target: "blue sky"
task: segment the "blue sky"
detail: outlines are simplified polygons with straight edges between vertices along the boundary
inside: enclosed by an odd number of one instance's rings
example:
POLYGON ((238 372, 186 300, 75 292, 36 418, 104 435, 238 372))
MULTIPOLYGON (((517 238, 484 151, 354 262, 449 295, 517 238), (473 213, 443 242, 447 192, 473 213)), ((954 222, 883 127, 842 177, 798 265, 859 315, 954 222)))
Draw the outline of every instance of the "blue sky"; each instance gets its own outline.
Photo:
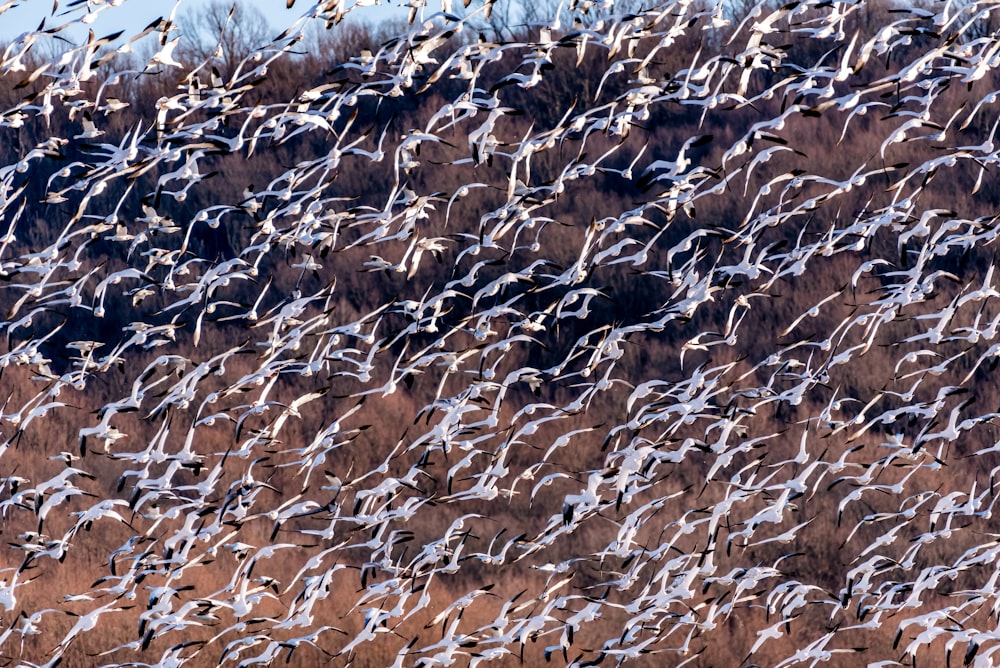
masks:
MULTIPOLYGON (((157 17, 170 13, 174 3, 164 0, 126 0, 120 6, 108 8, 99 14, 99 18, 91 27, 99 36, 123 29, 139 31, 157 17)), ((43 17, 48 16, 53 6, 52 0, 27 0, 0 15, 0 41, 7 42, 26 31, 35 29, 43 17)), ((251 4, 263 13, 277 33, 311 8, 316 0, 297 0, 293 9, 286 9, 284 0, 238 0, 244 3, 251 4)), ((359 18, 366 17, 376 21, 395 16, 405 16, 406 12, 400 5, 400 0, 382 0, 379 6, 362 7, 354 10, 353 14, 359 18)), ((209 4, 212 0, 182 0, 177 16, 197 11, 199 7, 209 4)), ((65 11, 66 0, 62 0, 56 14, 65 11)), ((55 26, 66 19, 56 19, 49 22, 48 26, 55 26)), ((74 10, 73 17, 81 15, 74 10)))

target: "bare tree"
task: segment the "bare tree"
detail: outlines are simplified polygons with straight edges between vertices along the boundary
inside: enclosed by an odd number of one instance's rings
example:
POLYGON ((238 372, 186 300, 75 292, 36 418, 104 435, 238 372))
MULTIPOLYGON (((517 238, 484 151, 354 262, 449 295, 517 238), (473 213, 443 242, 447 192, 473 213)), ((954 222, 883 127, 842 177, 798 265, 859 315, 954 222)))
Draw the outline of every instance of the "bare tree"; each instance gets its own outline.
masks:
POLYGON ((246 2, 230 3, 225 0, 214 0, 209 5, 181 19, 180 24, 186 39, 184 46, 185 55, 195 62, 209 61, 222 72, 232 73, 238 64, 260 46, 267 43, 271 35, 271 28, 265 16, 254 6, 246 2))
POLYGON ((568 2, 556 0, 482 0, 471 7, 475 8, 484 4, 489 6, 483 15, 485 24, 484 29, 500 39, 512 39, 540 26, 547 26, 566 31, 583 27, 588 27, 611 16, 625 14, 640 10, 643 4, 640 0, 619 0, 612 2, 605 0, 575 0, 568 2))

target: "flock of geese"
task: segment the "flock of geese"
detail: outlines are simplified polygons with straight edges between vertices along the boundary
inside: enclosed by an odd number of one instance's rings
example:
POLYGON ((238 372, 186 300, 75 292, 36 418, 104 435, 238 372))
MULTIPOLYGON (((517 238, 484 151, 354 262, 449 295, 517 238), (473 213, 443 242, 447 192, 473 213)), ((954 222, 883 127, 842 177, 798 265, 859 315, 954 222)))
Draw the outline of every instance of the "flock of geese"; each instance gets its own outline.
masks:
POLYGON ((991 526, 1000 453, 996 407, 979 401, 1000 358, 1000 294, 991 264, 998 232, 995 191, 1000 5, 970 0, 881 7, 887 22, 868 27, 865 1, 761 2, 739 18, 723 3, 560 0, 549 23, 525 26, 521 42, 488 31, 495 3, 409 0, 410 20, 397 37, 334 66, 327 80, 283 102, 254 102, 253 92, 281 62, 295 59, 315 26, 335 30, 373 3, 323 0, 226 74, 181 57, 183 1, 139 33, 101 36, 102 13, 122 0, 57 0, 48 19, 1 49, 0 73, 25 94, 0 112, 2 136, 68 113, 80 133, 39 142, 0 169, 0 290, 3 294, 0 417, 0 654, 4 665, 397 665, 720 665, 992 665, 1000 660, 1000 540, 991 526), (207 164, 221 154, 259 162, 295 137, 319 138, 324 153, 275 170, 270 182, 182 217, 174 209, 203 187, 207 164), (606 71, 555 123, 522 121, 516 105, 554 74, 596 58, 606 71), (412 130, 364 117, 357 109, 458 89, 412 130), (568 199, 619 182, 634 205, 581 220, 559 218, 568 199), (249 216, 255 226, 232 256, 199 256, 198 231, 242 225, 249 216), (399 292, 387 301, 345 304, 337 280, 355 272, 399 292), (178 83, 153 109, 128 109, 127 84, 147 75, 178 83), (337 178, 369 169, 388 176, 377 202, 356 203, 337 178), (641 139, 674 114, 702 128, 681 145, 663 146, 641 139), (821 117, 840 131, 826 150, 802 144, 804 124, 821 117), (611 291, 611 276, 654 288, 655 302, 624 309, 631 283, 611 291), (129 323, 108 340, 79 339, 113 317, 129 323), (29 192, 42 185, 46 220, 26 220, 29 192), (816 300, 790 317, 778 308, 796 289, 816 300), (34 247, 29 229, 46 224, 55 242, 34 247), (651 350, 673 346, 677 360, 660 369, 651 350), (863 160, 844 169, 835 153, 844 145, 863 160), (109 120, 125 112, 136 120, 116 136, 109 120), (672 73, 659 67, 683 49, 686 66, 672 73), (98 406, 86 404, 110 386, 126 390, 98 406), (741 209, 706 215, 717 201, 740 201, 741 209), (77 162, 51 169, 76 146, 77 162))

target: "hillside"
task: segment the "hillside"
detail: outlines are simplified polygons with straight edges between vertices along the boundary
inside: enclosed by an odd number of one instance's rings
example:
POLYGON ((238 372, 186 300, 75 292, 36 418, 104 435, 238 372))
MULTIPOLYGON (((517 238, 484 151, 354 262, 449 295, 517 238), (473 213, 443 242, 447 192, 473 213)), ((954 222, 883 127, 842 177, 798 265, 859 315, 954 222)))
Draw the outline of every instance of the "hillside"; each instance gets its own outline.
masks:
POLYGON ((1000 295, 994 281, 1000 190, 997 180, 998 5, 986 3, 789 2, 413 2, 410 22, 373 27, 360 21, 367 9, 333 0, 302 8, 302 18, 272 37, 244 4, 168 14, 139 31, 106 31, 104 2, 70 2, 0 51, 0 555, 0 651, 5 665, 293 666, 598 665, 666 666, 995 663, 999 541, 991 525, 998 457, 1000 295))

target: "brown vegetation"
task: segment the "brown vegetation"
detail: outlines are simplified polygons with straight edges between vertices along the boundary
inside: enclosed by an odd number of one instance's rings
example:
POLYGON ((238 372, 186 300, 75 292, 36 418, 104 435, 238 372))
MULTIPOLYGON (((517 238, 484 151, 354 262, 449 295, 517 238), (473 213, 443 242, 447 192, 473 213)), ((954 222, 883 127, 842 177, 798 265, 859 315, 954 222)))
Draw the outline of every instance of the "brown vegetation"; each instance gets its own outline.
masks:
MULTIPOLYGON (((863 64, 830 95, 792 91, 819 64, 841 58, 843 42, 800 39, 783 21, 781 57, 742 85, 738 69, 714 82, 732 101, 708 107, 667 99, 620 133, 588 123, 626 108, 639 77, 670 91, 700 51, 724 64, 740 58, 736 28, 749 9, 734 7, 730 25, 712 29, 708 7, 664 50, 659 28, 615 53, 572 40, 553 50, 536 86, 520 87, 504 77, 530 73, 537 26, 504 26, 503 42, 524 42, 478 72, 479 93, 517 111, 496 121, 492 159, 475 139, 487 112, 445 111, 465 90, 444 59, 480 45, 475 34, 453 33, 433 51, 444 72, 425 69, 398 95, 353 95, 379 88, 356 64, 398 39, 345 23, 312 37, 307 49, 269 62, 266 75, 247 83, 237 79, 242 56, 183 78, 206 53, 189 50, 183 68, 146 71, 137 58, 110 57, 80 95, 93 101, 118 70, 137 70, 110 88, 126 108, 77 111, 65 99, 48 116, 37 112, 46 83, 6 69, 0 78, 0 108, 24 110, 19 127, 0 127, 0 163, 12 166, 50 137, 79 137, 89 115, 105 135, 67 143, 12 178, 24 210, 5 206, 0 311, 5 313, 3 499, 3 582, 19 577, 15 603, 1 613, 5 628, 17 626, 19 612, 49 608, 38 635, 9 635, 0 649, 11 660, 44 663, 81 616, 108 603, 98 632, 80 634, 65 647, 63 666, 156 662, 176 647, 188 666, 238 664, 263 650, 234 643, 238 638, 292 641, 321 628, 312 645, 288 643, 270 660, 291 665, 389 666, 414 638, 423 647, 466 633, 465 660, 492 647, 511 652, 494 665, 541 665, 575 613, 600 599, 603 615, 580 626, 568 655, 551 654, 553 663, 586 662, 653 637, 655 650, 629 665, 741 665, 762 630, 781 618, 754 594, 794 580, 812 587, 780 636, 752 656, 759 665, 773 665, 837 629, 837 648, 866 647, 865 660, 897 659, 919 630, 896 623, 949 605, 994 578, 993 561, 949 571, 969 548, 988 549, 989 511, 923 543, 933 501, 872 554, 862 553, 895 524, 873 520, 922 490, 972 495, 993 489, 999 437, 990 417, 954 441, 926 447, 918 468, 887 463, 869 483, 884 486, 843 503, 896 438, 909 451, 918 436, 944 427, 953 409, 963 417, 996 411, 1000 392, 990 380, 992 340, 960 336, 999 317, 995 296, 958 309, 933 349, 948 367, 907 378, 929 315, 981 285, 991 266, 1000 187, 975 157, 928 167, 934 157, 984 141, 994 128, 995 104, 974 115, 969 106, 998 88, 996 71, 936 94, 928 122, 950 127, 943 138, 884 144, 892 129, 924 107, 917 85, 872 94, 882 105, 863 116, 818 103, 896 75, 949 35, 916 34, 863 64), (182 122, 206 125, 200 142, 169 136, 177 115, 141 140, 144 153, 178 147, 178 158, 112 181, 106 192, 76 192, 101 144, 118 145, 153 121, 164 97, 209 95, 214 67, 225 88, 248 87, 223 121, 201 108, 182 122), (747 521, 781 496, 777 486, 733 504, 722 523, 685 532, 685 524, 707 518, 752 479, 792 480, 814 461, 831 463, 775 525, 740 534, 747 521), (882 301, 947 221, 978 241, 927 260, 928 292, 875 328, 841 323, 888 312, 882 301), (563 506, 605 470, 607 487, 631 443, 653 447, 644 474, 570 528, 563 506), (670 402, 629 405, 635 385, 655 379, 679 388, 698 370, 713 392, 693 421, 649 417, 670 402), (66 469, 65 451, 89 475, 73 479, 81 491, 40 523, 34 498, 15 503, 14 476, 39 484, 66 469), (614 330, 654 321, 682 298, 683 279, 714 273, 716 297, 659 326, 622 337, 619 357, 593 365, 614 330), (133 237, 151 213, 170 218, 147 243, 115 238, 115 226, 66 239, 64 229, 87 197, 87 214, 114 212, 133 237), (186 295, 165 283, 193 286, 210 271, 238 259, 257 266, 254 280, 220 281, 214 293, 175 309, 186 295), (380 269, 371 256, 396 264, 414 239, 387 237, 415 224, 421 236, 448 240, 409 271, 380 269), (50 287, 33 296, 28 255, 52 247, 81 263, 55 271, 50 287), (651 582, 668 589, 694 572, 695 596, 661 609, 634 607, 651 582), (520 315, 552 314, 546 328, 499 351, 488 346, 520 331, 521 316, 482 314, 515 302, 520 315), (690 207, 669 178, 654 182, 645 171, 655 160, 678 161, 686 150, 690 207), (948 386, 961 387, 924 420, 865 421, 902 406, 932 403, 948 386), (414 322, 406 307, 467 276, 437 315, 414 322), (851 570, 874 554, 888 563, 866 594, 854 596, 851 570), (9 417, 56 385, 63 403, 26 425, 9 417), (850 223, 891 211, 907 196, 910 216, 858 237, 850 223), (150 392, 115 415, 116 441, 86 430, 140 386, 150 392), (495 640, 506 612, 521 619, 549 613, 545 626, 518 631, 517 642, 495 640), (597 225, 633 210, 644 219, 590 247, 597 225), (513 280, 475 304, 472 296, 505 274, 543 259, 531 280, 513 280), (536 285, 605 250, 578 285, 536 285), (187 160, 204 176, 180 193, 162 176, 187 160), (79 526, 79 515, 103 499, 123 500, 119 514, 79 526), (310 127, 290 119, 299 103, 328 112, 328 128, 310 127), (93 269, 80 309, 53 296, 93 269), (531 139, 541 143, 528 171, 511 176, 512 156, 531 139), (24 554, 33 530, 66 548, 47 557, 24 554), (97 283, 130 267, 160 286, 144 296, 145 277, 128 276, 100 297, 97 283), (338 654, 365 631, 365 619, 400 607, 348 656, 338 654), (492 500, 462 497, 498 463, 492 500), (300 628, 288 617, 313 587, 323 591, 300 628), (192 260, 187 277, 157 261, 156 247, 192 260), (313 501, 319 510, 278 522, 268 510, 313 501), (720 272, 766 251, 766 273, 720 272), (629 236, 622 258, 650 244, 645 260, 615 263, 609 249, 629 236), (741 589, 746 568, 774 566, 758 588, 741 589), (922 236, 911 233, 923 210, 946 209, 922 236), (135 322, 164 327, 153 342, 135 343, 135 322), (18 359, 15 350, 51 332, 36 359, 18 359), (102 341, 91 366, 68 343, 102 341), (941 569, 939 585, 917 593, 913 584, 934 567, 941 569), (254 249, 270 227, 280 230, 286 243, 254 249), (799 368, 823 375, 797 397, 799 368), (440 561, 420 562, 421 547, 441 541, 440 561), (583 109, 594 110, 578 130, 556 132, 583 109), (403 161, 407 137, 436 133, 403 161), (336 472, 346 484, 332 499, 323 472, 336 472), (421 476, 388 492, 378 486, 416 470, 421 476), (302 295, 319 295, 284 321, 280 315, 302 295), (248 612, 237 608, 240 589, 260 595, 248 612), (577 317, 584 300, 563 301, 575 288, 596 290, 577 317), (385 240, 371 236, 382 211, 390 213, 385 240), (559 417, 526 432, 529 412, 559 417), (760 543, 808 521, 793 540, 760 543), (190 603, 184 623, 156 625, 190 603), (754 129, 795 107, 780 128, 754 129), (445 606, 478 591, 463 613, 445 606), (839 416, 821 416, 835 398, 845 399, 839 416), (250 563, 265 545, 281 545, 271 557, 250 563), (743 157, 730 155, 741 139, 754 144, 743 157), (357 138, 331 169, 323 162, 357 138), (298 327, 304 346, 282 348, 298 327), (834 363, 852 345, 859 348, 849 364, 834 363), (882 626, 863 628, 879 604, 882 626), (489 233, 516 228, 491 247, 489 233), (544 382, 517 375, 531 367, 544 382), (458 403, 469 411, 448 424, 458 403), (425 595, 429 605, 406 614, 425 595)), ((870 3, 844 20, 843 31, 864 43, 894 16, 885 3, 870 3)), ((987 628, 995 598, 960 625, 987 628)), ((942 57, 914 77, 929 80, 951 65, 942 57)), ((935 662, 945 651, 938 640, 921 650, 935 662)))

